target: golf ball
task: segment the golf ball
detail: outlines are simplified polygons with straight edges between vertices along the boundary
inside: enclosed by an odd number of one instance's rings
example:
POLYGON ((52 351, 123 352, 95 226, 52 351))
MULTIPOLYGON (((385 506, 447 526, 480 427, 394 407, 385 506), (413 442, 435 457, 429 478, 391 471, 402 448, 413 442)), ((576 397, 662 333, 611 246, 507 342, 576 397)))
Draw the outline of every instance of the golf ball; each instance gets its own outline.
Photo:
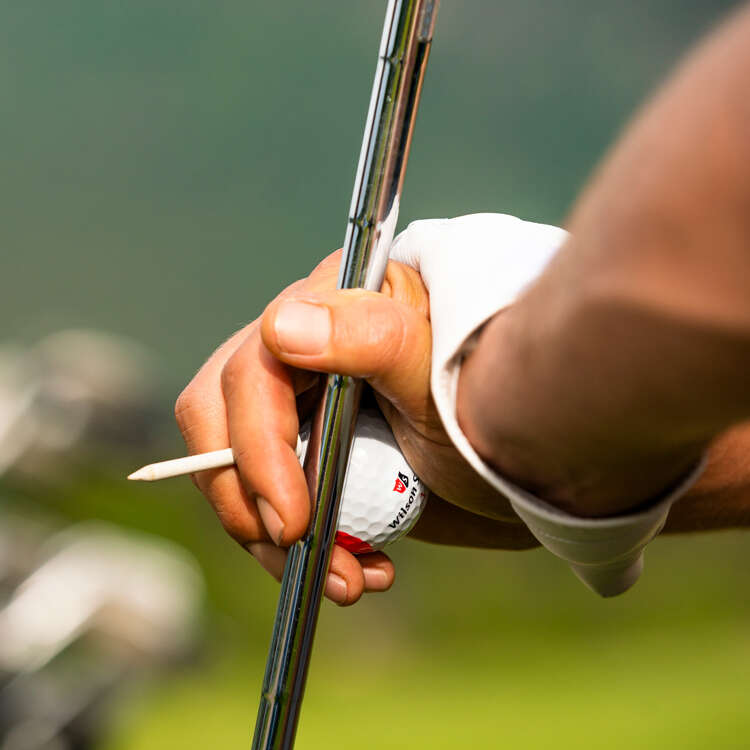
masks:
MULTIPOLYGON (((381 549, 405 534, 414 526, 424 507, 428 490, 409 465, 402 454, 387 422, 377 410, 364 409, 360 411, 357 421, 344 484, 336 538, 336 544, 355 554, 361 554, 381 549)), ((303 462, 309 437, 309 424, 301 430, 299 458, 303 462)))

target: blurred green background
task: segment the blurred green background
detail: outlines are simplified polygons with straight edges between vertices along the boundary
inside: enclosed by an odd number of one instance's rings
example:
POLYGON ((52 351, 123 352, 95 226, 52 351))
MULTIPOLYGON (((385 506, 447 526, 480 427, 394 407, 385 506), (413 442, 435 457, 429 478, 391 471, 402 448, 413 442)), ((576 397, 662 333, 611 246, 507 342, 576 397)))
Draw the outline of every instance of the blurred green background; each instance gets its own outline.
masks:
MULTIPOLYGON (((341 243, 385 3, 224 0, 6 0, 0 4, 0 131, 2 135, 0 310, 2 339, 26 343, 60 327, 83 326, 127 334, 158 353, 165 409, 217 343, 256 315, 276 292, 341 243)), ((750 745, 748 537, 739 532, 659 541, 649 550, 646 575, 634 590, 614 601, 598 601, 548 554, 441 549, 407 541, 393 549, 399 575, 392 593, 367 599, 348 611, 325 605, 297 743, 302 748, 514 747, 519 748, 744 748, 750 745)), ((638 105, 688 47, 735 3, 693 0, 443 1, 406 183, 400 225, 419 218, 495 210, 560 223, 593 167, 638 105)), ((104 744, 110 750, 249 746, 278 587, 226 536, 186 479, 155 487, 130 487, 119 479, 143 457, 136 451, 92 468, 84 464, 55 486, 8 485, 3 491, 10 505, 48 509, 57 519, 102 518, 176 539, 196 555, 208 579, 207 652, 203 661, 126 702, 104 744)), ((180 442, 164 416, 165 451, 180 451, 180 442)))

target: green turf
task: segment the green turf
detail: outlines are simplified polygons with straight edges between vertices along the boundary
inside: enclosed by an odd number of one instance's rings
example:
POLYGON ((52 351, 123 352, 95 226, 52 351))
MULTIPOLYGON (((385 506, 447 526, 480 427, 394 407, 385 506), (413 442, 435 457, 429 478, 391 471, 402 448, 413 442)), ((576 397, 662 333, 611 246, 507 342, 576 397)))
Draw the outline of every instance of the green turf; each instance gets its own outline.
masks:
MULTIPOLYGON (((746 578, 750 563, 750 533, 734 532, 658 539, 648 550, 645 575, 633 590, 615 599, 601 600, 586 590, 563 565, 542 550, 518 553, 441 548, 406 540, 393 548, 398 580, 390 593, 369 597, 345 610, 326 603, 323 608, 299 734, 299 748, 453 748, 461 746, 531 748, 664 748, 729 750, 750 745, 748 678, 750 671, 750 598, 746 578)), ((156 680, 122 702, 103 747, 107 750, 248 747, 279 588, 246 553, 224 535, 214 516, 187 479, 139 487, 112 480, 132 467, 107 464, 96 477, 88 472, 45 494, 31 496, 22 486, 8 496, 8 504, 57 511, 59 523, 95 517, 169 537, 191 551, 202 567, 207 584, 205 644, 200 660, 165 679, 156 680)))
MULTIPOLYGON (((750 557, 750 537, 733 533, 659 540, 650 551, 646 576, 632 592, 615 600, 598 600, 543 551, 519 554, 449 550, 408 542, 395 551, 400 577, 391 594, 370 597, 350 610, 324 606, 299 734, 299 748, 454 748, 463 746, 530 748, 745 748, 750 740, 747 681, 750 666, 750 605, 744 580, 750 557)), ((133 699, 106 746, 107 750, 141 750, 193 747, 247 747, 255 713, 277 590, 240 554, 230 574, 238 596, 253 604, 244 614, 214 619, 206 662, 133 699)))
MULTIPOLYGON (((317 653, 299 730, 300 748, 454 748, 458 747, 573 748, 747 748, 750 722, 747 709, 747 671, 750 649, 746 626, 740 623, 690 624, 671 629, 578 638, 561 636, 552 629, 540 637, 504 632, 498 622, 498 639, 484 642, 461 641, 441 649, 423 648, 418 642, 372 652, 365 645, 344 655, 329 651, 317 653)), ((111 750, 143 750, 192 747, 247 747, 262 664, 256 659, 227 657, 227 661, 142 697, 120 724, 119 734, 106 746, 111 750)))

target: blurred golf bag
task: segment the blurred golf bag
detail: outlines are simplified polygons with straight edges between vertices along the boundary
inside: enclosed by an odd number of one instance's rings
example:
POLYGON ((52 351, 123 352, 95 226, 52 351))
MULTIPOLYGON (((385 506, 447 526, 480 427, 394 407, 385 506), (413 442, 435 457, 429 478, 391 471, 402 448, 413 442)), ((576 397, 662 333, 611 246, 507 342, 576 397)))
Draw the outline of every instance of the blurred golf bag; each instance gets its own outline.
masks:
MULTIPOLYGON (((185 661, 197 648, 203 589, 201 574, 190 556, 175 544, 101 523, 89 522, 60 529, 58 524, 47 524, 38 508, 27 516, 17 506, 12 513, 4 506, 0 483, 0 750, 84 750, 95 746, 106 726, 109 712, 124 690, 185 661)), ((122 450, 146 433, 153 416, 149 357, 134 344, 101 333, 70 331, 48 337, 32 349, 0 348, 0 475, 18 473, 50 485, 76 456, 86 455, 92 443, 122 450)))

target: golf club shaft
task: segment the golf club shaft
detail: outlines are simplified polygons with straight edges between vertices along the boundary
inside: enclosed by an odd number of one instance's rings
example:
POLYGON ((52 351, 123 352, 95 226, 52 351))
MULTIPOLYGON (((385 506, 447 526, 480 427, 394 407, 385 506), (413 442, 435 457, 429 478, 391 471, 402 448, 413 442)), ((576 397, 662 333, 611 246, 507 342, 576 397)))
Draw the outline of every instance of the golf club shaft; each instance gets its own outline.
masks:
MULTIPOLYGON (((313 423, 304 469, 312 499, 311 523, 305 537, 290 548, 284 572, 255 731, 252 750, 287 750, 293 746, 319 610, 326 580, 361 389, 359 382, 347 376, 329 375, 324 396, 313 423)), ((363 288, 376 291, 380 290, 397 219, 404 174, 439 0, 389 0, 351 205, 338 284, 338 288, 363 288)))

